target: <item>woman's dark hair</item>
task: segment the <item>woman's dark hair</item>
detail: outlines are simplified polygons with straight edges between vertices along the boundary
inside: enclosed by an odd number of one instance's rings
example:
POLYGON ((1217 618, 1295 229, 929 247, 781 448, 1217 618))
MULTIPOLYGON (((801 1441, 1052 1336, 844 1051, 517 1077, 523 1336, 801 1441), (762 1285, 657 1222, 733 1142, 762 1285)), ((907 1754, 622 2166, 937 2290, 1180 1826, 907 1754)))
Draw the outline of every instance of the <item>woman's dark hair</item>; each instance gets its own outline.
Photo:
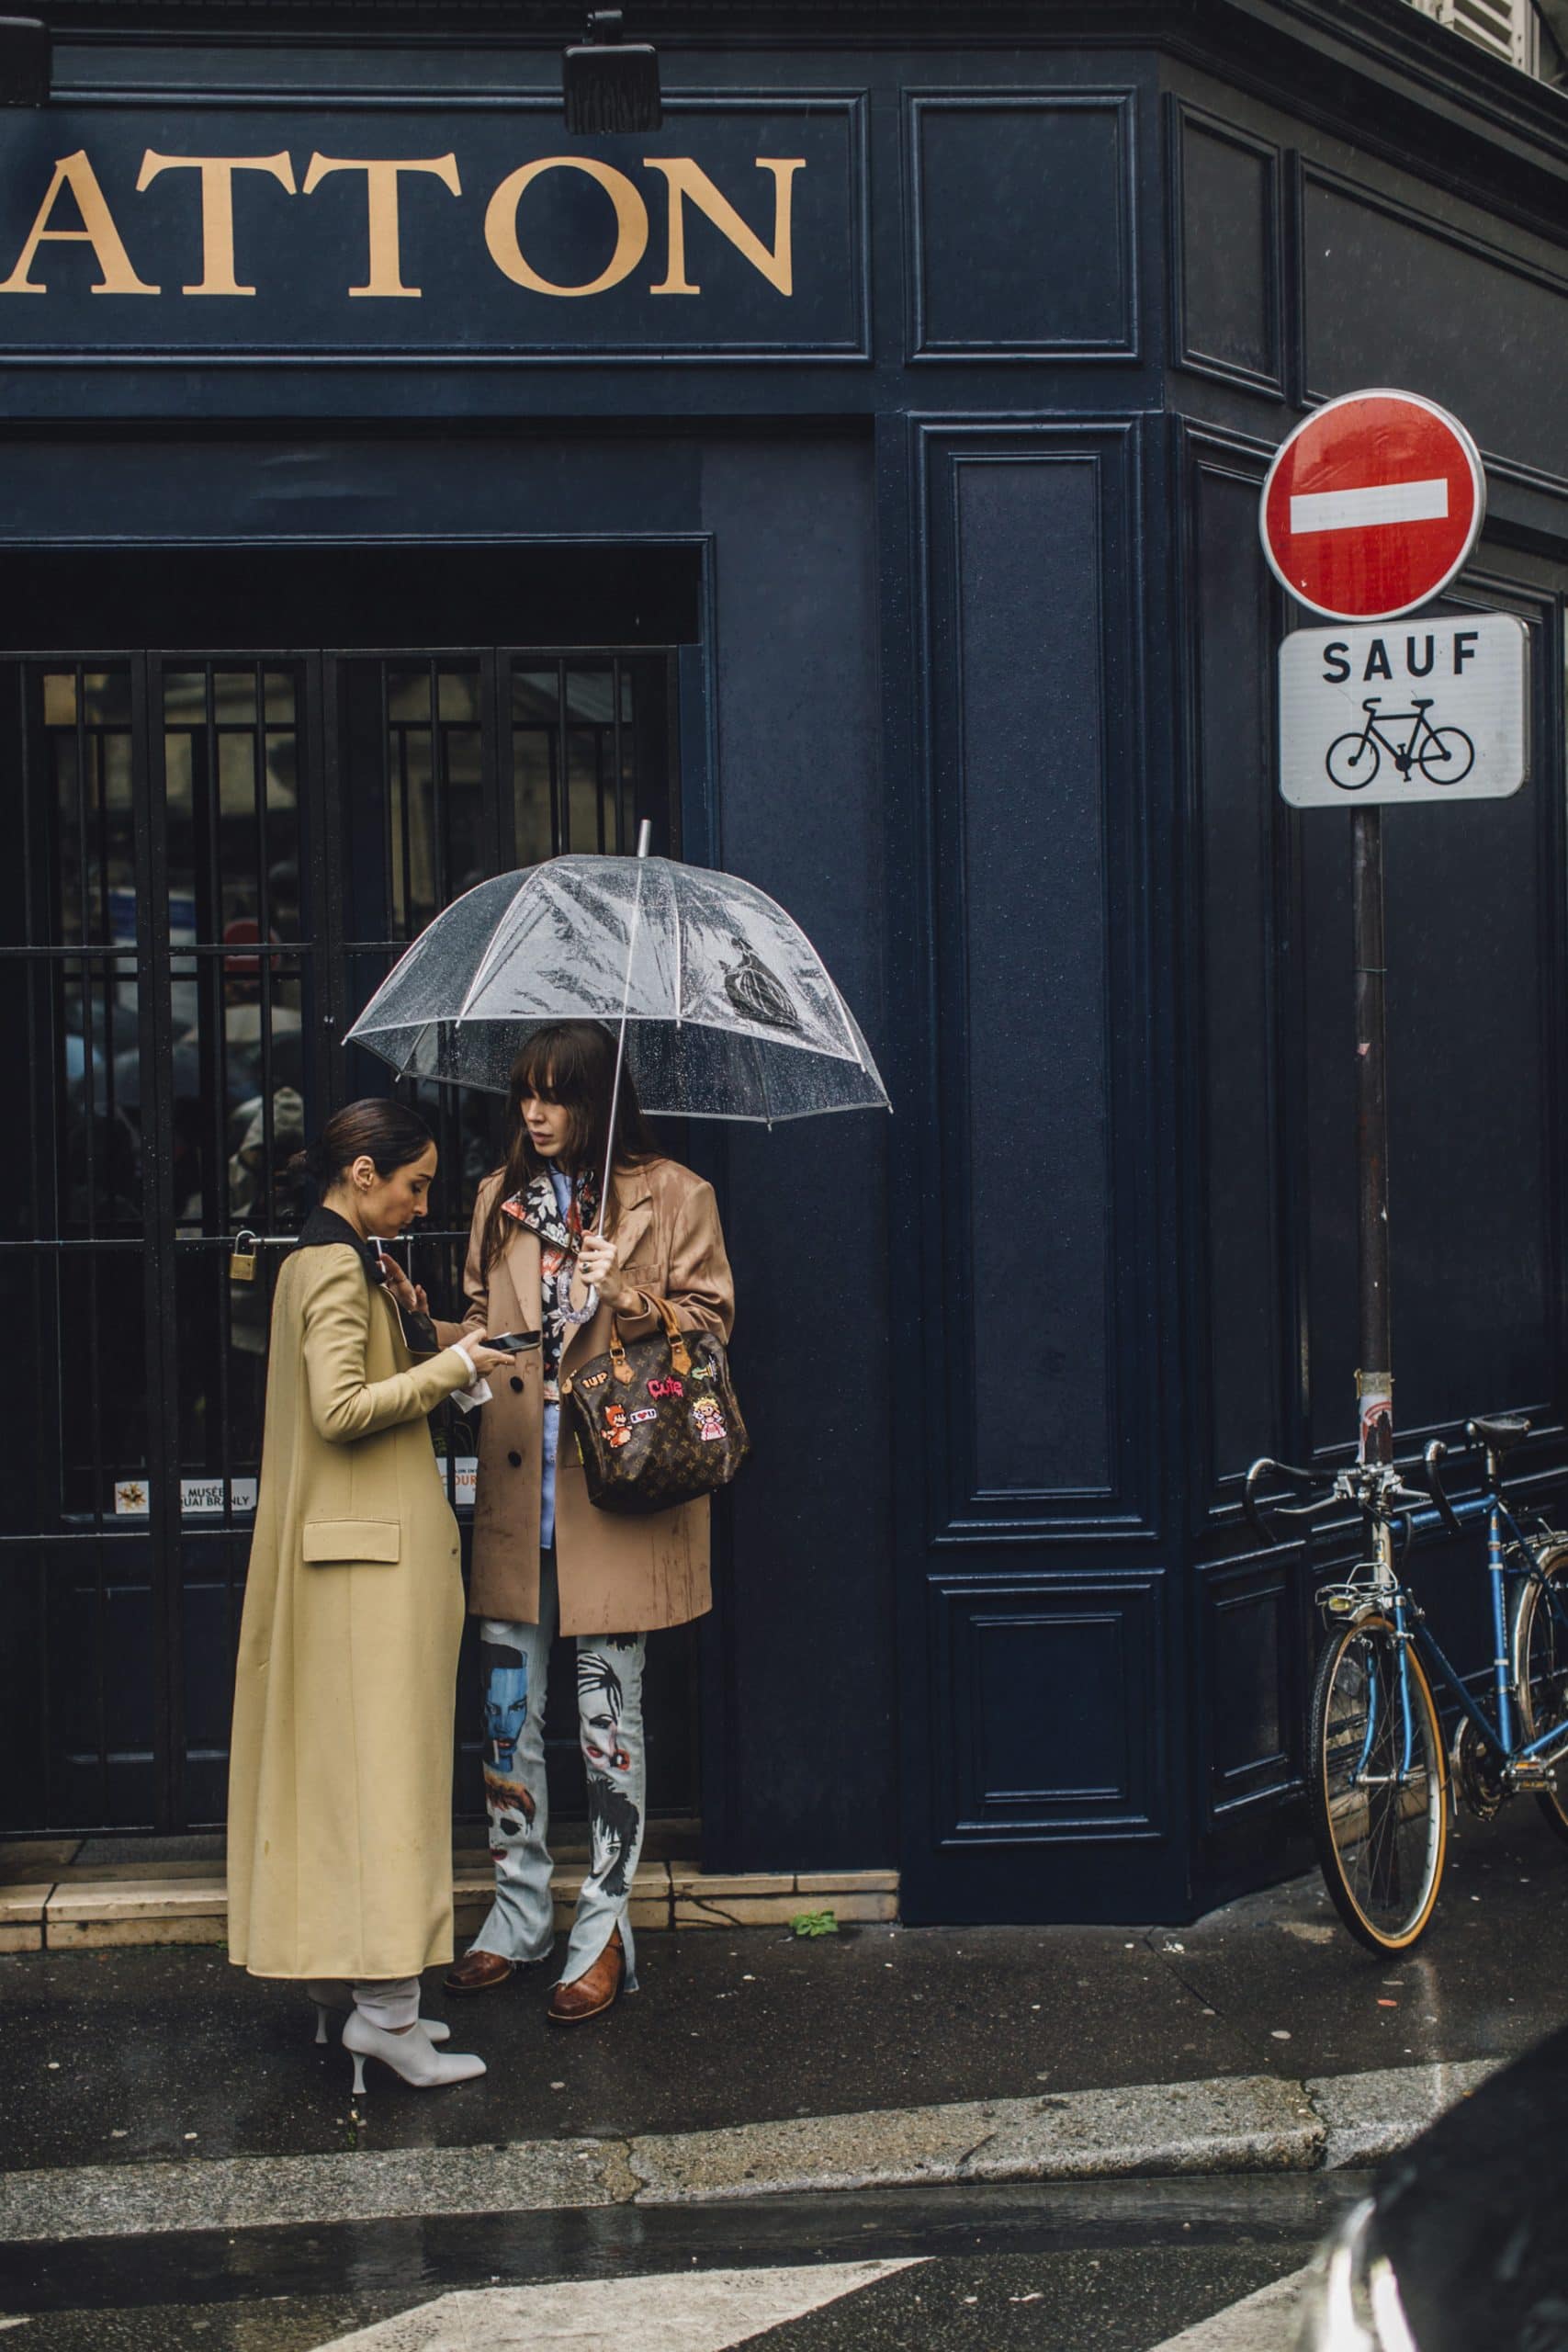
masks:
MULTIPOLYGON (((570 1021, 541 1027, 532 1035, 514 1059, 508 1078, 508 1123, 502 1181, 489 1212, 482 1241, 482 1262, 488 1268, 499 1252, 503 1232, 502 1204, 548 1164, 534 1150, 518 1106, 522 1097, 534 1096, 564 1106, 571 1115, 562 1164, 602 1178, 606 1154, 616 1051, 615 1036, 597 1022, 570 1021)), ((623 1068, 615 1120, 613 1167, 617 1170, 634 1169, 660 1155, 639 1106, 629 1069, 623 1068)), ((607 1232, 614 1228, 614 1200, 605 1219, 607 1232)))
POLYGON ((423 1157, 434 1140, 429 1125, 417 1113, 391 1098, 364 1098, 339 1110, 327 1123, 318 1139, 288 1162, 289 1174, 311 1179, 321 1198, 357 1159, 369 1157, 382 1179, 423 1157))

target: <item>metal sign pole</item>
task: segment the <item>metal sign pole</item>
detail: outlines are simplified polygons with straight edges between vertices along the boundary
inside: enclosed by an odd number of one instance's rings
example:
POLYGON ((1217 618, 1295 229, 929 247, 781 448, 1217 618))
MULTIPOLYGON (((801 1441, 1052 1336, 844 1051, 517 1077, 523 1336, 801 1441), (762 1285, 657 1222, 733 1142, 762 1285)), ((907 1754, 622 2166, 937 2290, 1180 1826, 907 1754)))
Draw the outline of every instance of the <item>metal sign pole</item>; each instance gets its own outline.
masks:
POLYGON ((1270 463, 1259 500, 1258 531, 1269 569, 1288 594, 1336 627, 1287 635, 1279 652, 1280 791, 1295 807, 1343 806, 1346 794, 1361 795, 1351 813, 1359 1295, 1359 1464, 1362 1472, 1390 1469, 1393 1455, 1385 1011, 1386 955, 1381 803, 1507 797, 1529 775, 1529 639, 1523 628, 1499 613, 1409 621, 1458 578, 1478 539, 1485 514, 1485 469, 1473 438, 1461 422, 1424 395, 1377 386, 1322 403, 1286 436, 1270 463))
POLYGON ((1382 810, 1371 806, 1352 813, 1352 862, 1354 1004, 1357 1064, 1357 1129, 1359 1291, 1359 1459, 1362 1466, 1390 1464, 1393 1459, 1388 1186, 1388 1137, 1385 1013, 1386 964, 1382 810))

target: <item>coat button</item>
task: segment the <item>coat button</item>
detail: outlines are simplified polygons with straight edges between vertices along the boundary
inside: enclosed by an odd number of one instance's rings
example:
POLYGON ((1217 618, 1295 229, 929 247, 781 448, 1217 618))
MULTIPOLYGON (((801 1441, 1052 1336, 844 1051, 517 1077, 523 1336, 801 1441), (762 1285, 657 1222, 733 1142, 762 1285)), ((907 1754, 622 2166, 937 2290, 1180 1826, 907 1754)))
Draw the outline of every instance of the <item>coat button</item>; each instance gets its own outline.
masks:
POLYGON ((514 1467, 522 1467, 523 1456, 519 1451, 513 1450, 509 1452, 508 1458, 510 1464, 514 1467))
POLYGON ((510 1381, 511 1389, 514 1393, 522 1393, 525 1384, 521 1377, 513 1374, 510 1381))

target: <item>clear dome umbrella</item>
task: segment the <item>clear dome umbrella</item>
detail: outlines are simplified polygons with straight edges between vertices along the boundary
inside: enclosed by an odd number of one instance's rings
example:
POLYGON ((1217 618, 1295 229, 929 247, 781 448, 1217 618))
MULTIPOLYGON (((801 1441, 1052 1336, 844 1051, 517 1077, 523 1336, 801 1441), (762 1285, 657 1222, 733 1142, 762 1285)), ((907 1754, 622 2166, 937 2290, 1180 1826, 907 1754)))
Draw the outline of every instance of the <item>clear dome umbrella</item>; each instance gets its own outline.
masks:
POLYGON ((592 1019, 616 1027, 624 1057, 648 1112, 770 1123, 835 1111, 889 1107, 886 1090, 858 1025, 810 941, 776 901, 736 876, 646 854, 647 823, 637 857, 569 855, 480 883, 445 910, 404 953, 348 1033, 405 1076, 505 1093, 512 1060, 532 1030, 563 1019, 592 1019))

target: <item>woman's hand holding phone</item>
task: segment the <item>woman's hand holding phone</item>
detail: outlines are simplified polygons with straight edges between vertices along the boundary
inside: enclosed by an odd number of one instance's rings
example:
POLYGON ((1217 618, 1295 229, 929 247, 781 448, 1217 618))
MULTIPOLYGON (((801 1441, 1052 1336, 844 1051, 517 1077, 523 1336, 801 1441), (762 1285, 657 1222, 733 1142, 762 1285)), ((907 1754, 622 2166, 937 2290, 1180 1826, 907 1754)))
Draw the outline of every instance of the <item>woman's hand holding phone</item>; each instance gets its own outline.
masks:
POLYGON ((457 1343, 472 1363, 477 1380, 504 1371, 511 1361, 508 1351, 490 1347, 483 1335, 469 1334, 457 1343))

